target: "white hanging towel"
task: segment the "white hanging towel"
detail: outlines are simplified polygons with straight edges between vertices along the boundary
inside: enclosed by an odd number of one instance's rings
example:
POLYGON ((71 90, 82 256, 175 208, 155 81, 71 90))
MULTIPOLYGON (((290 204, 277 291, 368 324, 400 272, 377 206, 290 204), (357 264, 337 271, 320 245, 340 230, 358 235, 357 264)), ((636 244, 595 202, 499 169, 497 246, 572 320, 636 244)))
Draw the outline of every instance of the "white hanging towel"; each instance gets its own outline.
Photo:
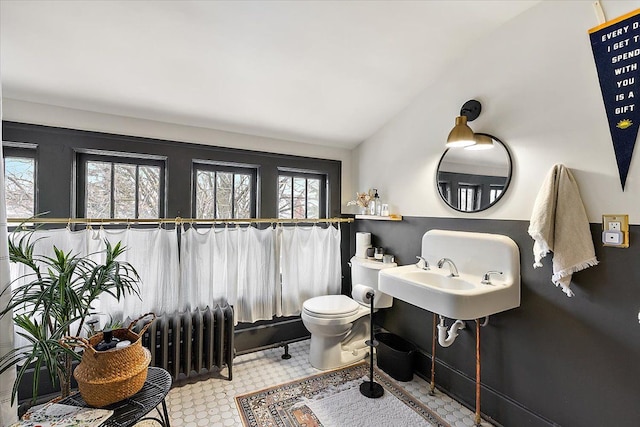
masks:
POLYGON ((590 230, 589 223, 576 181, 568 168, 561 164, 556 164, 548 173, 536 198, 528 230, 529 235, 534 239, 533 251, 535 260, 534 267, 542 267, 541 259, 545 257, 549 252, 553 252, 553 274, 551 280, 557 286, 561 286, 562 290, 570 297, 575 294, 569 288, 572 274, 598 264, 590 230))

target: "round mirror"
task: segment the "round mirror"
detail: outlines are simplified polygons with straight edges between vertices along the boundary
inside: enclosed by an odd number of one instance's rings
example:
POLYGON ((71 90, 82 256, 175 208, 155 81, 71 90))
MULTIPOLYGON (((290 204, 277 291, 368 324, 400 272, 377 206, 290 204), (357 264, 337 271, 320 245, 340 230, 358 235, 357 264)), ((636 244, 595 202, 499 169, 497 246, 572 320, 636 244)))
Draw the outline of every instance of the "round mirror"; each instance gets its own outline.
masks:
POLYGON ((494 136, 477 132, 475 136, 480 136, 484 147, 491 140, 492 148, 479 150, 464 148, 448 148, 443 154, 438 165, 436 180, 440 196, 449 206, 458 211, 465 212, 477 212, 487 209, 499 201, 507 189, 511 178, 512 166, 511 156, 505 144, 494 136))

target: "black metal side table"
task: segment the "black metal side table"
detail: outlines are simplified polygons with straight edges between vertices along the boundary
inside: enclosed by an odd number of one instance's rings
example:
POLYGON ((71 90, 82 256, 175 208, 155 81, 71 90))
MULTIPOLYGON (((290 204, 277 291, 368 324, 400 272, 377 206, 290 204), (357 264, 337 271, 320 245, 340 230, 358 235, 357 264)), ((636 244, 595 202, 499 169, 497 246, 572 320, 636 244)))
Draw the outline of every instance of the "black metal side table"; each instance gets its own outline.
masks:
MULTIPOLYGON (((164 369, 149 366, 148 371, 147 378, 142 389, 133 396, 124 400, 102 408, 103 409, 113 410, 114 414, 101 425, 103 427, 129 427, 142 420, 152 420, 156 421, 165 427, 170 427, 170 421, 166 405, 165 398, 169 391, 172 383, 171 375, 164 369), (153 416, 146 416, 155 408, 157 411, 157 417, 153 416), (157 406, 161 406, 162 410, 157 406)), ((56 403, 82 407, 89 407, 78 392, 56 403)))

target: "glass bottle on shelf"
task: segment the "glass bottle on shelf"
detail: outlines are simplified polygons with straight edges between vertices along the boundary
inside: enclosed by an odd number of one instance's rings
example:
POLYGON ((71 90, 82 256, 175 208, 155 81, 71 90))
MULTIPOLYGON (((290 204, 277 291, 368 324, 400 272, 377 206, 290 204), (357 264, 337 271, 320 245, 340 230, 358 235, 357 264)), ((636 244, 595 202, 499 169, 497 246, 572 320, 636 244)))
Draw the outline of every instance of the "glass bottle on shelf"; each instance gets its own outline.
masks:
POLYGON ((370 203, 371 207, 370 208, 370 215, 380 215, 380 211, 381 207, 380 204, 380 200, 377 189, 372 189, 375 193, 373 199, 370 203))
MULTIPOLYGON (((377 200, 374 195, 373 199, 369 200, 369 212, 366 212, 370 215, 375 215, 376 213, 376 208, 377 204, 376 203, 377 200)), ((378 189, 377 191, 374 187, 373 191, 375 191, 377 195, 378 193, 378 189)))
POLYGON ((382 213, 382 207, 383 203, 382 200, 378 195, 377 190, 374 197, 374 198, 376 201, 376 215, 379 216, 384 216, 382 213))

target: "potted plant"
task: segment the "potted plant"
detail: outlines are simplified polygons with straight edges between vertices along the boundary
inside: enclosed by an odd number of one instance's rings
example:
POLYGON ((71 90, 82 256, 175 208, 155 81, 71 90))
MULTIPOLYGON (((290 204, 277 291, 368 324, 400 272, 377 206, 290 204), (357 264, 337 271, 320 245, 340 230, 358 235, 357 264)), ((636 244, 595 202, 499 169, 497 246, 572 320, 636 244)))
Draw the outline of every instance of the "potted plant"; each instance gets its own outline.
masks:
POLYGON ((0 308, 0 317, 12 312, 15 325, 21 328, 19 334, 30 342, 26 345, 16 348, 0 358, 0 373, 19 364, 12 392, 12 403, 17 395, 18 386, 29 368, 34 367, 32 403, 37 399, 40 368, 46 366, 53 384, 59 382, 63 398, 70 394, 73 359, 81 359, 78 353, 60 344, 59 340, 66 336, 80 336, 86 321, 96 314, 94 304, 100 295, 107 293, 118 299, 127 294, 135 294, 139 296, 138 287, 139 276, 133 266, 117 259, 126 249, 118 242, 114 247, 105 239, 104 263, 96 263, 90 255, 82 256, 70 252, 66 253, 53 246, 53 257, 34 254, 35 241, 31 232, 14 234, 9 239, 9 254, 11 262, 23 264, 29 270, 13 287, 9 286, 1 292, 10 294, 9 305, 0 308))

